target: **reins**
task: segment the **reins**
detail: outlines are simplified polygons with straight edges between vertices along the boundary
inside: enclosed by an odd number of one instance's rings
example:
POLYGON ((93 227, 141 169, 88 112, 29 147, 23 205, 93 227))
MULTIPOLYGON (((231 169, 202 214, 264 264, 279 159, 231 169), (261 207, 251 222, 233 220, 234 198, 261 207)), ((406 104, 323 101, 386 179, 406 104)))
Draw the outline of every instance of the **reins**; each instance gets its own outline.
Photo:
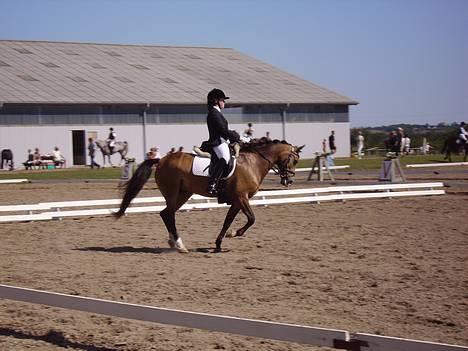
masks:
POLYGON ((269 169, 272 169, 276 175, 278 175, 283 178, 283 177, 287 177, 290 175, 294 176, 296 173, 288 169, 288 165, 292 156, 298 156, 292 149, 290 153, 289 152, 288 159, 280 165, 276 164, 271 161, 258 150, 255 147, 254 151, 258 154, 264 159, 269 162, 269 169))

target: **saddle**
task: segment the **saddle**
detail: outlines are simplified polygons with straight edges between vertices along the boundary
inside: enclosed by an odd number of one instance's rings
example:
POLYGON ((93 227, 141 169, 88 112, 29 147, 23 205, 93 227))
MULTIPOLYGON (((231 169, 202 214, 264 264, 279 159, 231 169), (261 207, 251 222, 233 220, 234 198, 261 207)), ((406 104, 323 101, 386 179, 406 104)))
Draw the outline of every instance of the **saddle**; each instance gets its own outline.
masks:
MULTIPOLYGON (((192 174, 197 176, 210 177, 217 162, 217 158, 215 154, 212 159, 211 154, 203 151, 199 147, 194 147, 194 152, 195 156, 192 165, 192 174)), ((235 170, 236 166, 236 159, 235 155, 231 155, 230 161, 227 166, 222 175, 223 179, 227 179, 232 176, 235 170)))
POLYGON ((227 165, 224 159, 219 159, 213 151, 205 143, 200 147, 194 147, 193 151, 198 156, 195 156, 192 165, 192 172, 194 175, 210 177, 209 189, 208 192, 213 196, 218 197, 218 203, 230 202, 226 198, 224 188, 226 179, 228 179, 234 173, 236 165, 236 155, 238 155, 240 148, 239 144, 230 145, 230 150, 231 156, 227 165))

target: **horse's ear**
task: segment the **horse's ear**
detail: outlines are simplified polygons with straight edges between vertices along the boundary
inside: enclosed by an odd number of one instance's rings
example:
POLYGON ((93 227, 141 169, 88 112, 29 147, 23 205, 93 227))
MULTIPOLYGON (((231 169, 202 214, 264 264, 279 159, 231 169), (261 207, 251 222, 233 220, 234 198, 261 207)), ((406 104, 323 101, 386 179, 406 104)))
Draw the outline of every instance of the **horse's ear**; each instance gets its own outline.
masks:
POLYGON ((295 148, 297 153, 300 153, 302 150, 306 145, 305 144, 301 146, 296 146, 295 148))

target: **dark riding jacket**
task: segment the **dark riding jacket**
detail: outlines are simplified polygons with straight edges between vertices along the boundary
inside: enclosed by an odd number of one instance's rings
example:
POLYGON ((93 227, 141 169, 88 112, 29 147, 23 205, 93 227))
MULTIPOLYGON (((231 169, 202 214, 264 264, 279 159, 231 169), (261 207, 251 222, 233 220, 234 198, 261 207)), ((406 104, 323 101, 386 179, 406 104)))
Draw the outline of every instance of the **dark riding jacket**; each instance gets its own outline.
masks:
POLYGON ((207 146, 213 147, 221 144, 221 137, 225 139, 230 141, 231 143, 240 141, 239 135, 236 131, 228 129, 228 123, 223 114, 213 107, 209 107, 207 118, 207 124, 209 132, 209 139, 207 143, 207 146))

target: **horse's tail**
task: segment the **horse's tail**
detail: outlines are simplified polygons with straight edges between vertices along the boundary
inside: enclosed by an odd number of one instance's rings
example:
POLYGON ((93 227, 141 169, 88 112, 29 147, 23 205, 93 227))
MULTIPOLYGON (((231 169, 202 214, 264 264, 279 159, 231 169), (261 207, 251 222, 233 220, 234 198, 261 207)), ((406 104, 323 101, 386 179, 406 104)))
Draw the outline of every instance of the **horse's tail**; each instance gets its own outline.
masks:
POLYGON ((148 159, 139 166, 130 180, 124 184, 125 192, 121 203, 120 208, 114 215, 117 219, 124 215, 126 209, 127 209, 131 202, 137 195, 143 187, 148 180, 151 175, 152 170, 152 166, 160 160, 158 159, 148 159))

